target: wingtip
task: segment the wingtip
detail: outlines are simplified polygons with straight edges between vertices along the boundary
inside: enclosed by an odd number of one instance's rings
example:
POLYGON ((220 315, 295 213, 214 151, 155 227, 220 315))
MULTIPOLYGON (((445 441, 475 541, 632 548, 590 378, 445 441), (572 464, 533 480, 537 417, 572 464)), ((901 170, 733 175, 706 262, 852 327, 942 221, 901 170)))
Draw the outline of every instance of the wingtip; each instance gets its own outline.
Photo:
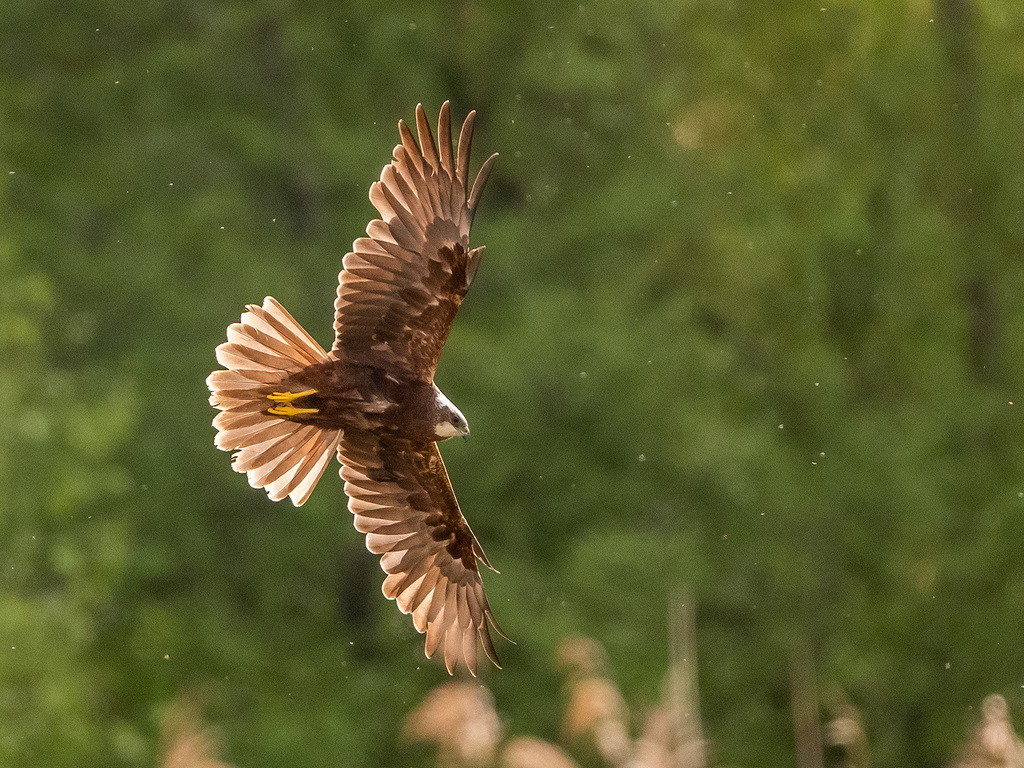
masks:
POLYGON ((470 216, 474 217, 480 198, 485 187, 494 164, 499 154, 494 152, 482 165, 475 178, 471 192, 467 201, 467 207, 470 212, 470 216))
POLYGON ((485 654, 490 662, 499 669, 502 669, 496 650, 488 632, 486 626, 477 629, 477 633, 485 654))
POLYGON ((488 621, 491 627, 503 638, 514 645, 517 645, 504 631, 494 618, 492 613, 489 610, 486 614, 488 621))

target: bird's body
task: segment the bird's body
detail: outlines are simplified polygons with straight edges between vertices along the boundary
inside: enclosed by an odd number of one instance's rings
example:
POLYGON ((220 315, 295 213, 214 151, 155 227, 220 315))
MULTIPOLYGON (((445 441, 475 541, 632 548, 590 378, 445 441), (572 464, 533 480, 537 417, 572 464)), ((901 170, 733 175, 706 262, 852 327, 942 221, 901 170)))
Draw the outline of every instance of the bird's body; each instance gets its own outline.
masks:
POLYGON ((217 360, 226 368, 210 374, 211 403, 222 411, 214 420, 217 447, 235 452, 232 465, 276 501, 287 496, 298 506, 304 503, 336 453, 355 525, 387 574, 382 589, 426 636, 427 656, 443 646, 445 663, 451 673, 460 658, 475 675, 477 639, 492 662, 498 662, 487 624, 499 631, 483 591, 477 561, 488 562, 459 508, 435 442, 470 433, 465 417, 432 382, 437 363, 458 309, 478 268, 483 248, 469 249, 469 230, 494 155, 483 164, 470 191, 468 165, 474 113, 463 124, 456 155, 452 153, 449 108, 445 102, 439 120, 440 147, 435 144, 422 107, 417 107, 418 144, 404 123, 398 123, 402 140, 369 195, 382 218, 372 221, 344 259, 335 306, 335 342, 328 353, 270 296, 261 306, 249 305, 240 322, 228 327, 228 341, 217 348, 217 360))
MULTIPOLYGON (((303 369, 282 382, 282 390, 299 396, 288 399, 295 412, 290 417, 293 422, 311 424, 322 429, 367 430, 381 435, 385 434, 419 443, 431 442, 459 434, 445 429, 445 425, 452 425, 453 415, 445 403, 450 403, 435 385, 413 377, 401 377, 383 368, 366 365, 350 364, 343 360, 332 359, 303 369)), ((278 411, 288 406, 279 406, 278 411)))

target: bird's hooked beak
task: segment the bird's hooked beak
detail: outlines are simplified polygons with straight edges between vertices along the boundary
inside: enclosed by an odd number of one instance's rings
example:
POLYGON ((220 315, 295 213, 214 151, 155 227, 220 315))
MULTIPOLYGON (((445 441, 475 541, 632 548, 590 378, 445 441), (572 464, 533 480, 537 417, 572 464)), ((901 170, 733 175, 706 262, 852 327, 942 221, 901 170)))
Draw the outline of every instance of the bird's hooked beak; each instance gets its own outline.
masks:
POLYGON ((467 440, 470 435, 468 421, 458 408, 435 386, 435 394, 439 408, 439 419, 435 429, 435 433, 439 439, 449 439, 457 436, 467 440))

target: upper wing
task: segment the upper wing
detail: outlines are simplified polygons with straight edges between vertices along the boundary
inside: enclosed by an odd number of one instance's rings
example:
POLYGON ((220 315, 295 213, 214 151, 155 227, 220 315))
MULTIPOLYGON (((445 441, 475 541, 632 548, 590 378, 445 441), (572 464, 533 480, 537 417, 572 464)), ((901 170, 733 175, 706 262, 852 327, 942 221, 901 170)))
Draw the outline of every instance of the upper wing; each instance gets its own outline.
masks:
POLYGON ((436 444, 415 445, 407 441, 350 430, 344 434, 338 453, 355 527, 366 535, 367 549, 381 556, 381 566, 388 575, 383 582, 383 595, 396 601, 402 613, 411 613, 416 630, 426 634, 425 651, 428 658, 442 645, 446 668, 451 673, 461 656, 471 674, 476 675, 478 637, 489 660, 499 665, 488 627, 488 622, 500 633, 486 598, 476 559, 490 567, 480 546, 461 513, 436 444))
POLYGON ((492 155, 482 166, 469 193, 469 158, 475 112, 470 112, 462 126, 456 157, 452 152, 449 103, 445 101, 439 116, 440 152, 434 141, 422 105, 417 105, 416 116, 419 144, 403 121, 398 122, 402 142, 394 148, 393 159, 370 189, 370 199, 381 216, 366 227, 369 237, 357 239, 344 259, 335 306, 335 340, 331 354, 353 361, 401 367, 406 372, 431 380, 456 313, 478 267, 483 248, 469 249, 469 233, 476 206, 496 155, 492 155))

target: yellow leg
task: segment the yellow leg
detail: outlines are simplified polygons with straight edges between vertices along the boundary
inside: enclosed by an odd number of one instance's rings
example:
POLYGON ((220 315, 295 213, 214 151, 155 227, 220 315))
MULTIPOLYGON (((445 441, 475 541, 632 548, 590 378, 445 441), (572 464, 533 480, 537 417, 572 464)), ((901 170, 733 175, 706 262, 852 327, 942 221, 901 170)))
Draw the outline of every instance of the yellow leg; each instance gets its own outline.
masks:
POLYGON ((296 393, 292 392, 274 392, 266 397, 274 402, 287 404, 296 399, 317 393, 317 390, 313 389, 309 389, 304 391, 296 393))
POLYGON ((314 408, 298 408, 290 404, 295 400, 309 395, 316 394, 316 389, 311 389, 296 393, 290 392, 275 392, 267 396, 268 399, 280 405, 268 409, 268 413, 284 417, 288 417, 300 414, 311 414, 318 413, 318 409, 314 408))

